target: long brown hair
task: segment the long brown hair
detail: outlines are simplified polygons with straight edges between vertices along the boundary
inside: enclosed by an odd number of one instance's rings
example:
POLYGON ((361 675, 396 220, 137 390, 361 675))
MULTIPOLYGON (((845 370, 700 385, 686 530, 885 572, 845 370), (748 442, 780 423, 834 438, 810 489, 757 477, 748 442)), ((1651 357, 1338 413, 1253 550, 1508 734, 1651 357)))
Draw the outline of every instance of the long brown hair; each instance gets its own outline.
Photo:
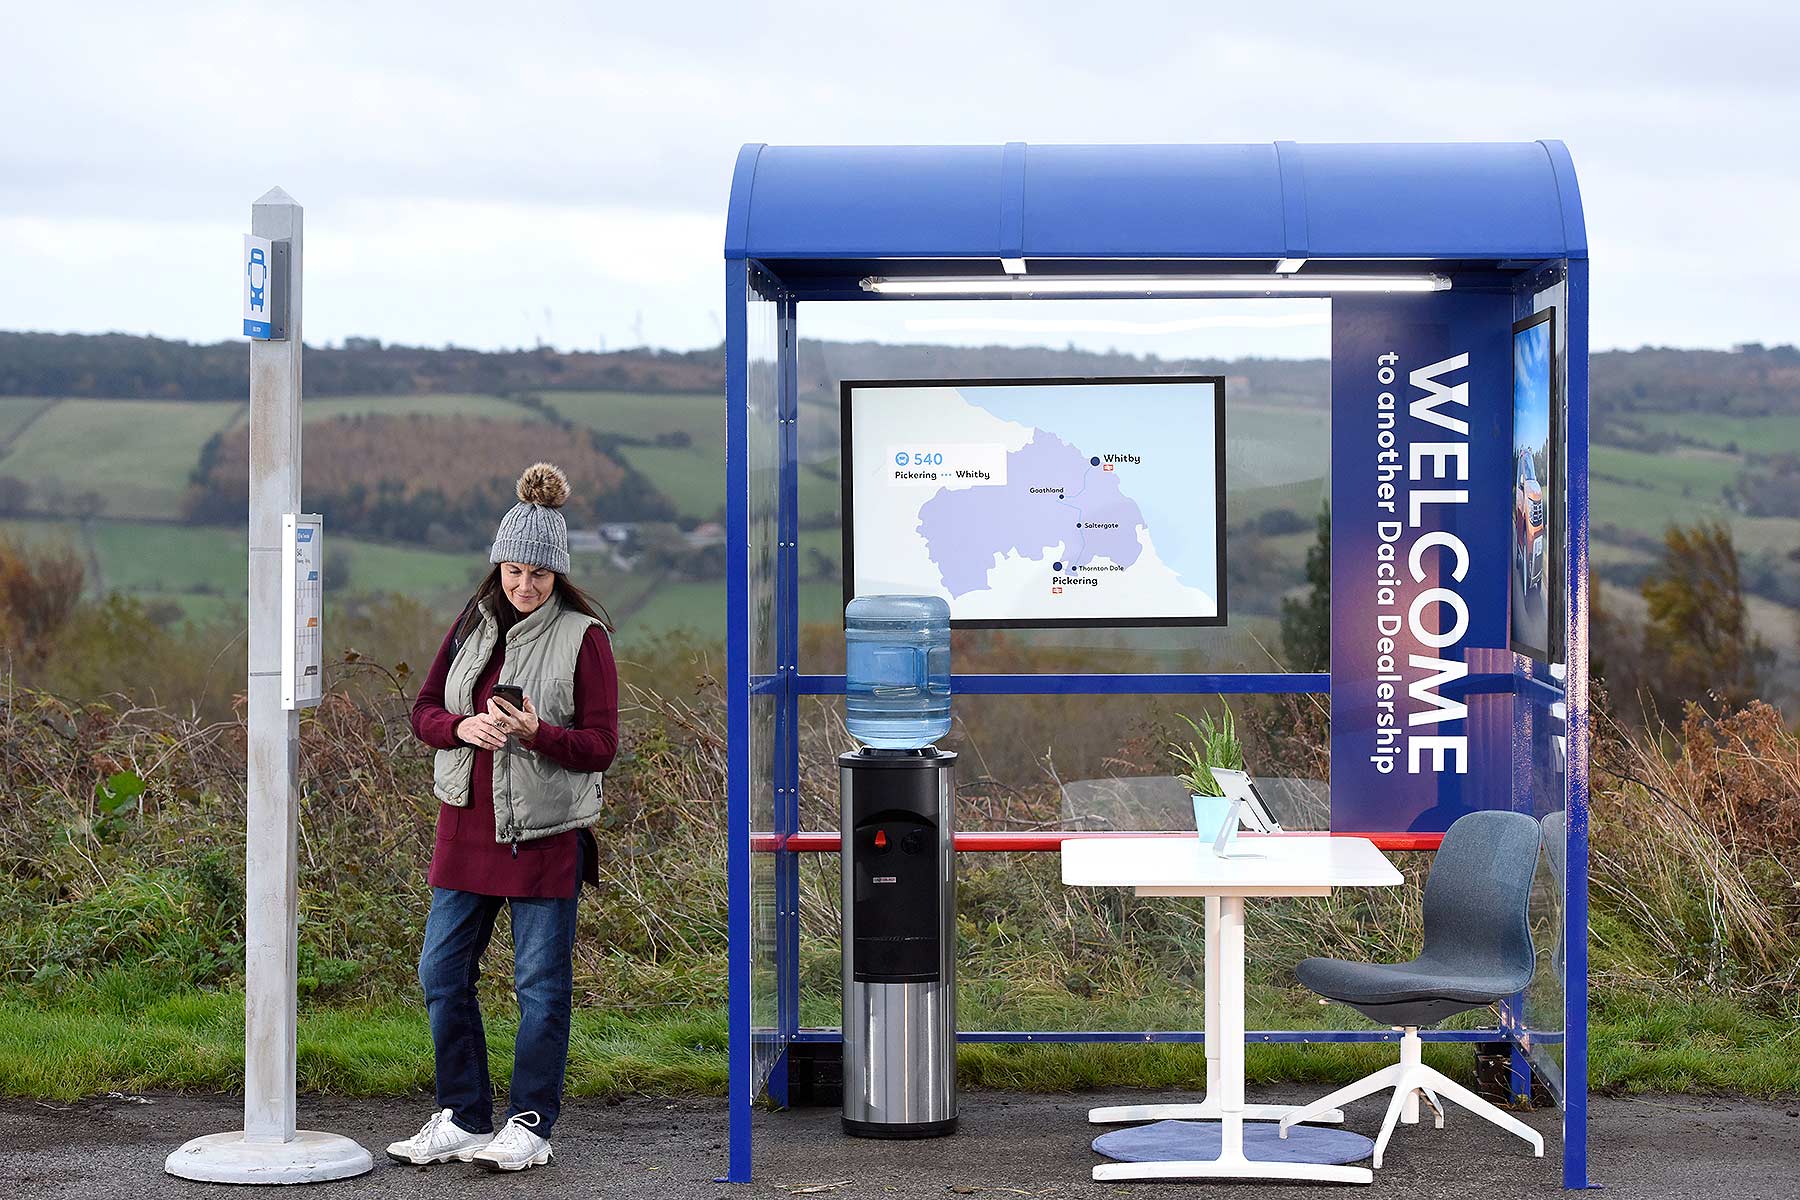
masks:
MULTIPOLYGON (((502 584, 502 564, 495 564, 466 604, 456 626, 453 642, 458 648, 481 623, 481 611, 488 601, 496 618, 499 636, 503 639, 512 625, 522 618, 506 596, 502 584)), ((562 573, 553 572, 554 590, 563 607, 599 620, 610 634, 615 628, 603 605, 589 596, 562 573)))

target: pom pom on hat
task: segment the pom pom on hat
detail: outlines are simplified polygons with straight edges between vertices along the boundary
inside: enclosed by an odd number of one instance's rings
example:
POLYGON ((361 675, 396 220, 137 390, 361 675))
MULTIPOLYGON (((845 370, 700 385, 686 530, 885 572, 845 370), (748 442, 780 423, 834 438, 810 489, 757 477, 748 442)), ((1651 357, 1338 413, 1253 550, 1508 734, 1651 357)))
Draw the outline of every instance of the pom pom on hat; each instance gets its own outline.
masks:
POLYGON ((569 496, 569 483, 562 469, 546 462, 539 462, 527 468, 518 479, 517 492, 520 501, 502 518, 490 554, 491 563, 514 562, 542 566, 561 574, 567 574, 570 568, 565 518, 559 510, 569 496))
POLYGON ((517 484, 517 494, 521 502, 554 509, 563 506, 569 496, 569 484, 565 473, 559 468, 547 462, 539 462, 527 468, 521 475, 517 484))

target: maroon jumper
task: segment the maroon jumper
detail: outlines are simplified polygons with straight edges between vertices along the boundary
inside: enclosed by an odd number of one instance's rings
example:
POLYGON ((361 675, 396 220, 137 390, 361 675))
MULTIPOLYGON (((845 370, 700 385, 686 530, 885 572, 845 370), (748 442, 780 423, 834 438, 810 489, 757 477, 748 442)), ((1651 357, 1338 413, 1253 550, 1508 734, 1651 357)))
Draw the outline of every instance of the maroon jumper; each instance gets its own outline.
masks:
MULTIPOLYGON (((427 877, 432 886, 500 897, 565 898, 575 896, 578 874, 598 885, 594 851, 582 854, 582 838, 592 838, 586 830, 572 830, 512 845, 497 842, 492 786, 493 752, 474 746, 469 806, 440 805, 435 847, 427 877)), ((614 761, 618 740, 618 690, 615 664, 606 631, 597 626, 588 629, 579 650, 573 684, 574 719, 567 727, 540 720, 539 729, 526 748, 572 770, 582 772, 603 771, 614 761)), ((453 659, 454 625, 440 648, 416 696, 411 715, 412 730, 423 743, 441 750, 465 745, 456 736, 457 723, 471 714, 452 713, 444 707, 446 677, 453 659)), ((473 695, 475 711, 484 712, 504 663, 505 643, 503 636, 477 679, 473 695)))

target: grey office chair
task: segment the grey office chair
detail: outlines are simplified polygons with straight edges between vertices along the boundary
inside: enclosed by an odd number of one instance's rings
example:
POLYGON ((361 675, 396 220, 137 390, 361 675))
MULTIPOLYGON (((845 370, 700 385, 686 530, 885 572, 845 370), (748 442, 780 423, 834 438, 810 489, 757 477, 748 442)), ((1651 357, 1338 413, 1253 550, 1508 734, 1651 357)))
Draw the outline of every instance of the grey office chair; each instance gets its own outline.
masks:
POLYGON ((1447 831, 1431 867, 1423 895, 1425 946, 1419 957, 1408 963, 1388 965, 1319 958, 1302 961, 1295 970, 1300 982, 1318 994, 1353 1007, 1373 1021, 1402 1030, 1400 1062, 1292 1112, 1279 1121, 1284 1139, 1290 1126, 1391 1087, 1394 1091, 1372 1157, 1377 1169, 1397 1120, 1416 1124, 1420 1093, 1434 1110, 1438 1129, 1445 1120, 1440 1095, 1529 1141, 1540 1158, 1544 1146, 1539 1133, 1422 1062, 1419 1028, 1466 1010, 1494 1003, 1523 989, 1533 977, 1535 958, 1529 925, 1529 897, 1540 846, 1539 822, 1520 812, 1483 811, 1463 815, 1447 831))

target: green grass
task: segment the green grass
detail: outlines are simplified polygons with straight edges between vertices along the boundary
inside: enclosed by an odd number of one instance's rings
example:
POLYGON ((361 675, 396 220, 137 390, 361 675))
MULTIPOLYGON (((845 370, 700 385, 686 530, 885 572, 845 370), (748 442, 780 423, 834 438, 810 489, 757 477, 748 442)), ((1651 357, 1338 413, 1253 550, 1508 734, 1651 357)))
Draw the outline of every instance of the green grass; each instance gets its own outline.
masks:
POLYGON ((33 546, 51 546, 67 544, 79 549, 81 544, 79 525, 75 520, 23 517, 0 518, 0 530, 33 546))
POLYGON ((43 507, 45 487, 56 487, 70 495, 92 491, 104 497, 106 514, 158 518, 178 518, 188 479, 205 441, 235 416, 239 407, 228 403, 69 399, 55 405, 21 433, 0 463, 0 473, 15 476, 33 485, 32 507, 43 507))
POLYGON ((0 446, 40 413, 57 402, 53 399, 37 397, 10 397, 0 397, 0 446))
POLYGON ((1234 486, 1251 485, 1265 487, 1319 480, 1330 472, 1330 415, 1323 409, 1308 411, 1289 406, 1262 406, 1228 398, 1226 411, 1227 473, 1234 486))
POLYGON ((724 440, 724 398, 722 394, 654 394, 615 392, 553 392, 541 393, 546 403, 574 422, 603 433, 650 439, 662 434, 687 431, 697 448, 712 452, 722 464, 724 440))
POLYGON ((544 400, 571 421, 603 433, 649 440, 666 433, 685 432, 692 439, 688 447, 652 446, 622 448, 621 456, 675 503, 680 515, 705 520, 721 516, 724 504, 724 401, 721 395, 701 394, 658 395, 611 392, 546 392, 544 400))
POLYGON ((699 520, 711 520, 723 518, 725 491, 722 455, 716 456, 697 447, 621 447, 620 456, 647 478, 651 485, 675 504, 678 515, 699 520))
POLYGON ((1593 448, 1593 520, 1598 526, 1613 525, 1626 531, 1660 540, 1669 525, 1691 525, 1704 519, 1727 522, 1740 553, 1766 552, 1784 556, 1800 543, 1800 519, 1785 517, 1747 517, 1729 508, 1723 499, 1722 488, 1737 481, 1738 462, 1708 453, 1655 455, 1603 446, 1593 448))
MULTIPOLYGON (((723 515, 725 431, 722 396, 707 394, 653 395, 605 392, 545 392, 545 401, 571 420, 602 433, 645 439, 682 431, 692 439, 688 447, 650 446, 621 448, 622 456, 676 503, 680 515, 698 519, 713 519, 723 515)), ((836 457, 802 467, 798 477, 798 510, 804 520, 837 513, 840 495, 836 457)))
POLYGON ((247 544, 245 531, 214 527, 193 527, 110 520, 93 521, 91 529, 105 590, 134 594, 208 592, 241 596, 245 588, 247 544))
POLYGON ((487 417, 495 420, 536 421, 543 419, 541 415, 511 401, 492 395, 435 393, 426 395, 352 396, 304 400, 302 407, 303 420, 309 423, 344 416, 365 415, 406 416, 410 415, 487 417))
MULTIPOLYGON (((20 992, 0 995, 0 1094, 69 1100, 110 1091, 181 1088, 229 1091, 243 1087, 244 998, 241 992, 163 992, 149 973, 122 969, 108 972, 92 983, 68 987, 52 1002, 20 992)), ((723 1092, 727 1081, 725 1020, 722 1011, 629 1018, 591 1010, 578 1010, 571 1035, 568 1090, 576 1096, 723 1092)), ((433 1076, 432 1047, 422 1003, 400 1002, 302 1008, 297 1041, 299 1086, 303 1091, 363 1095, 391 1095, 430 1090, 433 1076)), ((499 1087, 510 1077, 516 1016, 509 1010, 489 1015, 490 1068, 499 1087)))
MULTIPOLYGON (((226 597, 241 607, 247 584, 247 552, 245 532, 226 528, 102 519, 90 523, 101 574, 97 590, 123 592, 147 601, 170 597, 226 597)), ((471 572, 482 567, 482 556, 474 552, 445 552, 416 547, 387 545, 334 534, 327 541, 328 551, 345 555, 350 571, 348 590, 355 592, 397 592, 430 602, 469 590, 471 572)), ((80 546, 80 530, 75 522, 38 519, 17 519, 0 522, 0 526, 35 541, 66 540, 80 546)))
MULTIPOLYGON (((725 585, 723 581, 679 581, 660 584, 628 610, 608 596, 605 602, 619 619, 619 635, 622 642, 654 638, 680 629, 714 641, 722 641, 725 633, 725 585)), ((800 589, 799 619, 802 626, 818 623, 841 625, 843 602, 841 585, 835 582, 802 581, 800 589)))
POLYGON ((1299 514, 1309 524, 1304 536, 1309 539, 1317 535, 1312 523, 1329 495, 1329 480, 1316 475, 1310 478, 1256 487, 1238 487, 1235 481, 1227 488, 1227 520, 1233 524, 1255 518, 1265 512, 1280 509, 1289 509, 1299 514))
POLYGON ((1594 446, 1589 465, 1593 479, 1593 519, 1599 524, 1613 524, 1640 533, 1659 536, 1670 523, 1689 525, 1700 519, 1732 520, 1734 514, 1724 504, 1723 489, 1735 483, 1742 463, 1730 456, 1706 451, 1654 454, 1608 446, 1594 446))
POLYGON ((1664 412, 1632 414, 1632 419, 1639 427, 1652 432, 1676 434, 1704 444, 1726 449, 1734 446, 1742 451, 1764 453, 1800 453, 1800 414, 1788 413, 1759 417, 1664 412))
POLYGON ((1749 1010, 1731 999, 1703 994, 1672 996, 1627 992, 1600 993, 1592 1007, 1593 1029, 1589 1071, 1594 1088, 1607 1090, 1689 1092, 1727 1091, 1762 1096, 1800 1094, 1800 1035, 1795 1013, 1776 1016, 1749 1010))
POLYGON ((840 516, 842 496, 838 456, 802 465, 797 477, 797 511, 801 521, 808 522, 820 516, 840 516))
POLYGON ((1592 447, 1590 462, 1590 473, 1621 481, 1632 491, 1649 490, 1687 494, 1710 500, 1717 499, 1726 487, 1735 481, 1742 464, 1734 457, 1718 452, 1696 451, 1655 454, 1609 446, 1592 447))
MULTIPOLYGON (((544 419, 542 415, 505 398, 482 394, 432 393, 422 394, 336 396, 304 399, 302 405, 302 420, 307 424, 347 416, 472 416, 504 421, 539 421, 544 419)), ((233 429, 247 420, 247 409, 240 409, 233 429)))
POLYGON ((1800 546, 1800 518, 1778 517, 1759 518, 1738 516, 1731 520, 1734 541, 1741 553, 1770 552, 1785 556, 1800 546))
MULTIPOLYGON (((101 519, 90 523, 101 577, 87 581, 92 593, 122 592, 148 605, 174 604, 190 622, 243 621, 247 581, 247 552, 243 533, 221 528, 101 519)), ((719 640, 724 634, 724 581, 658 583, 649 575, 620 573, 589 554, 574 559, 573 579, 620 620, 619 638, 625 645, 683 628, 719 640)), ((346 556, 350 572, 347 584, 331 583, 349 594, 400 593, 424 603, 448 621, 473 587, 476 574, 486 567, 480 552, 442 551, 377 543, 328 533, 328 557, 346 556)), ((0 529, 36 544, 66 542, 85 554, 80 527, 75 521, 32 518, 0 518, 0 529)), ((834 621, 842 603, 836 585, 803 584, 802 621, 834 621)), ((834 535, 819 544, 836 543, 834 535)))
MULTIPOLYGON (((0 1094, 66 1100, 112 1091, 158 1088, 236 1089, 242 1085, 243 997, 239 992, 168 991, 152 972, 120 967, 89 981, 65 982, 52 997, 16 987, 0 993, 0 1094)), ((1772 1098, 1800 1093, 1800 1061, 1792 1016, 1772 1016, 1708 994, 1649 994, 1601 991, 1592 1004, 1591 1086, 1599 1092, 1728 1092, 1772 1098)), ((568 1085, 571 1095, 723 1093, 727 1084, 725 1016, 715 1009, 635 1015, 577 1009, 571 1039, 568 1085)), ((305 1091, 381 1097, 430 1089, 433 1053, 421 1003, 405 998, 381 1003, 302 1005, 298 1037, 299 1085, 305 1091)), ((963 1045, 958 1052, 963 1084, 1051 1093, 1106 1086, 1193 1087, 1205 1076, 1200 1045, 1162 1044, 963 1045)), ((1200 996, 1183 992, 1129 1007, 1070 996, 977 988, 960 998, 963 1028, 1197 1028, 1200 996)), ((1247 1052, 1250 1083, 1301 1082, 1325 1086, 1359 1077, 1394 1059, 1390 1044, 1252 1044, 1247 1052)), ((1248 997, 1250 1028, 1362 1028, 1365 1024, 1344 1009, 1323 1007, 1297 991, 1253 984, 1248 997)), ((489 1013, 490 1068, 499 1087, 508 1081, 516 1017, 509 1005, 489 1013)), ((1426 1058, 1456 1078, 1472 1077, 1472 1055, 1462 1046, 1430 1046, 1426 1058)), ((808 1023, 836 1024, 833 1007, 805 1013, 808 1023)), ((1479 1027, 1492 1017, 1481 1010, 1458 1019, 1458 1027, 1479 1027)))

